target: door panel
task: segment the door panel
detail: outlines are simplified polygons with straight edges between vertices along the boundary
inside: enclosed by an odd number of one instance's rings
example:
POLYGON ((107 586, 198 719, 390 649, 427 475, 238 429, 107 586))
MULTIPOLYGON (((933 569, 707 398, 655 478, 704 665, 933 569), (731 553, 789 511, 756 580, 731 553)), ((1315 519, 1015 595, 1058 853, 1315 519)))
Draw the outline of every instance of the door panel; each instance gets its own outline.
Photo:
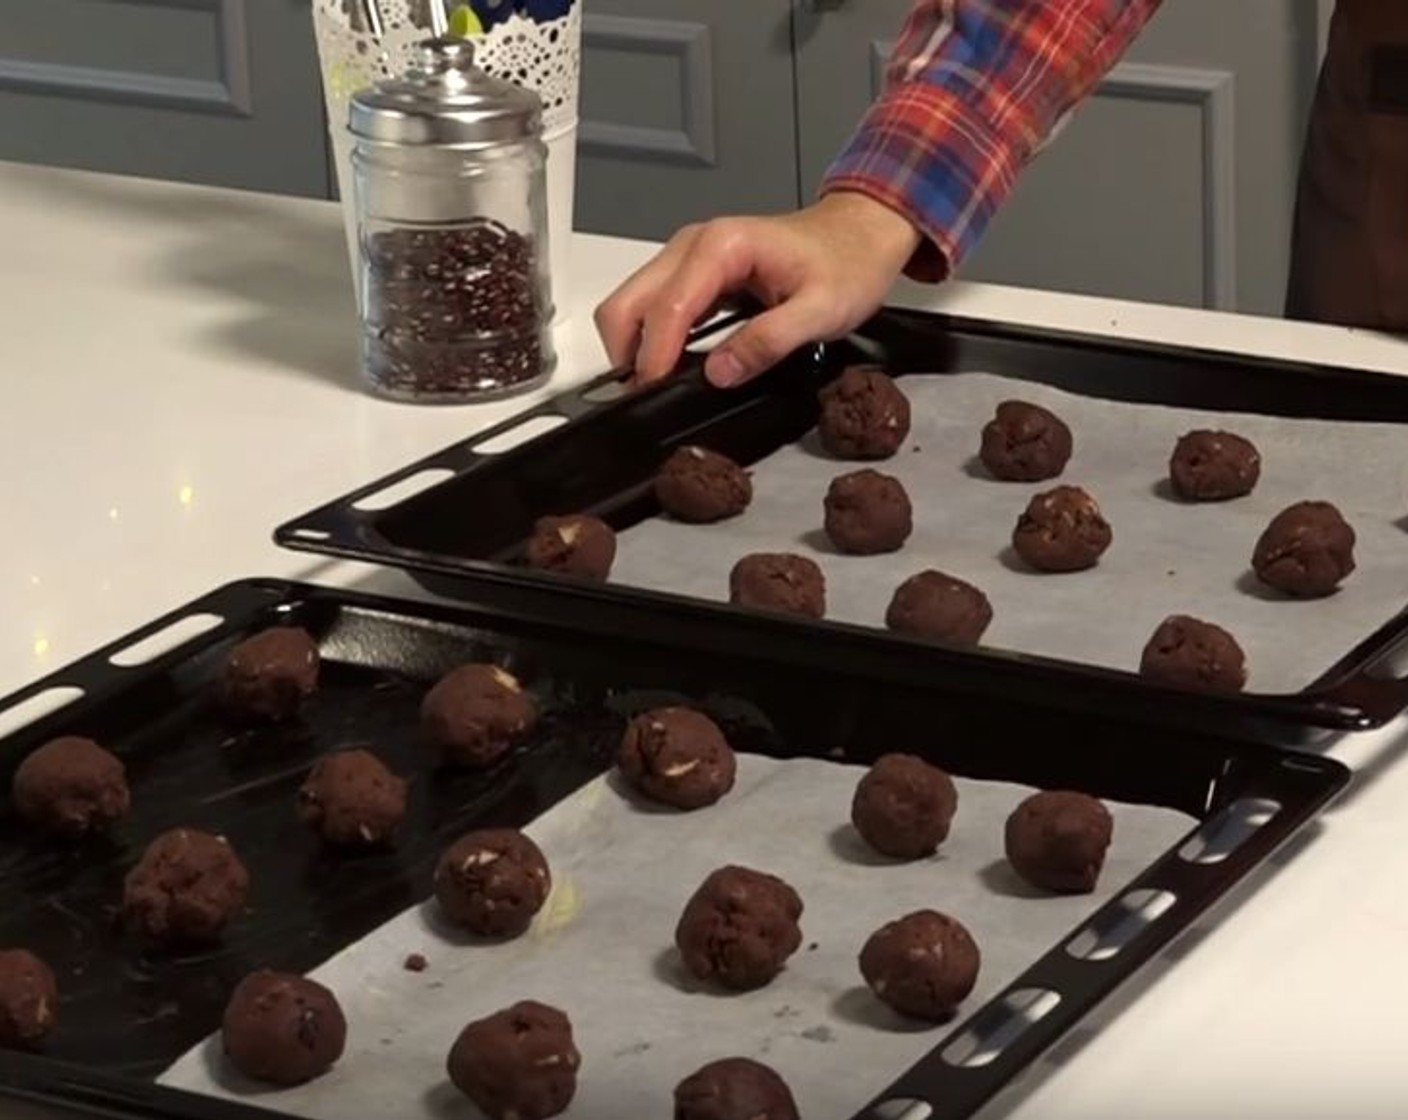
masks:
MULTIPOLYGON (((1278 315, 1284 294, 1289 235, 1302 133, 1316 74, 1318 32, 1325 4, 1310 0, 1168 0, 1121 65, 1025 174, 1017 191, 961 273, 968 278, 1278 315)), ((868 0, 817 12, 809 0, 798 0, 797 28, 801 166, 804 192, 809 196, 869 102, 911 0, 868 0)))
POLYGON ((325 132, 310 9, 306 0, 6 0, 0 10, 0 157, 4 159, 326 197, 329 183, 325 132))
POLYGON ((577 225, 593 232, 664 239, 682 224, 727 212, 791 210, 798 202, 790 0, 749 0, 748 19, 724 18, 715 0, 589 0, 585 15, 581 139, 579 149, 577 225))

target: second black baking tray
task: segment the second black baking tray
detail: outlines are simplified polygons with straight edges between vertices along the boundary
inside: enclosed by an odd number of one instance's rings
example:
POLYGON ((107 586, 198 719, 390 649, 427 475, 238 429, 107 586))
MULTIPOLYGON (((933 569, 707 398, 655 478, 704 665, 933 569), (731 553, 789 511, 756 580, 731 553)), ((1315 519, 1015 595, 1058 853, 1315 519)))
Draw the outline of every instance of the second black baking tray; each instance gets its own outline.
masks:
POLYGON ((1217 902, 1226 899, 1346 784, 1348 772, 1335 761, 1127 720, 1062 714, 1016 698, 998 706, 936 681, 919 665, 884 667, 851 658, 843 644, 816 643, 816 657, 799 666, 770 631, 715 618, 685 639, 663 617, 643 626, 620 603, 600 602, 589 620, 564 621, 547 599, 535 609, 417 604, 275 581, 249 581, 218 590, 0 702, 0 717, 42 698, 78 696, 0 740, 0 783, 36 745, 65 732, 96 737, 124 759, 133 789, 133 813, 112 836, 67 850, 28 837, 8 807, 0 816, 0 945, 32 945, 55 967, 61 990, 59 1025, 42 1056, 0 1052, 0 1099, 38 1100, 120 1120, 275 1120, 277 1094, 231 1103, 156 1086, 154 1077, 216 1028, 230 987, 252 967, 306 972, 426 896, 435 859, 447 843, 469 826, 524 825, 610 766, 626 717, 646 706, 687 701, 710 711, 739 749, 775 757, 817 757, 866 762, 882 751, 911 751, 969 778, 1084 790, 1105 799, 1174 809, 1189 817, 1189 832, 1056 945, 1032 945, 1032 964, 994 999, 937 1039, 932 1051, 892 1085, 874 1084, 875 1097, 925 1100, 935 1120, 970 1116, 1217 902), (185 823, 225 835, 250 867, 252 904, 214 950, 189 955, 148 953, 123 930, 115 912, 123 875, 152 835, 185 823), (438 675, 465 660, 494 660, 521 677, 544 715, 525 747, 486 774, 431 772, 416 733, 418 699, 438 675), (371 743, 395 770, 415 776, 408 823, 395 851, 349 860, 323 854, 292 808, 301 778, 320 753, 351 742, 371 743), (274 730, 234 733, 207 702, 221 659, 237 639, 279 622, 303 625, 318 641, 324 664, 319 693, 296 722, 274 730), (195 617, 209 628, 168 648, 167 637, 195 617), (1056 994, 1034 1023, 1021 993, 1056 994), (1141 908, 1152 897, 1165 900, 1156 916, 1141 908))
MULTIPOLYGON (((626 393, 614 375, 562 394, 503 424, 425 458, 279 527, 275 539, 286 547, 400 567, 443 596, 493 586, 496 594, 557 594, 568 611, 585 599, 622 598, 688 626, 701 616, 740 613, 724 604, 612 584, 602 588, 533 573, 517 563, 537 516, 592 511, 622 530, 658 514, 651 483, 662 460, 683 443, 702 443, 751 465, 800 438, 816 424, 818 390, 849 364, 879 354, 896 376, 979 369, 1111 400, 1349 421, 1408 422, 1408 381, 1380 374, 1068 334, 907 311, 885 310, 851 341, 799 351, 769 375, 737 391, 719 392, 703 383, 700 354, 687 354, 678 376, 644 392, 626 393), (496 451, 508 433, 562 424, 508 450, 496 451), (436 484, 387 505, 397 486, 436 484)), ((844 623, 776 621, 779 637, 802 651, 817 627, 848 634, 858 657, 913 657, 966 688, 1093 710, 1154 711, 1169 720, 1290 745, 1322 738, 1325 730, 1379 727, 1408 705, 1408 681, 1401 658, 1408 640, 1408 615, 1394 602, 1385 606, 1382 622, 1300 694, 1197 695, 1158 687, 1134 675, 1061 660, 993 650, 955 651, 844 623)))

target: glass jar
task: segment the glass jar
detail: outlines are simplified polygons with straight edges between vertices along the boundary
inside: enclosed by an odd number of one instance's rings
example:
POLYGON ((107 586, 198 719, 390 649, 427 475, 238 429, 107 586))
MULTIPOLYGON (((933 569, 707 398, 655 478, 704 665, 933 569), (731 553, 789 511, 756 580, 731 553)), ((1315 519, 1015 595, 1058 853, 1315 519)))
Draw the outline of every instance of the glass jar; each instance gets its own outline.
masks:
POLYGON ((542 385, 556 363, 550 328, 552 316, 541 103, 534 93, 493 78, 475 67, 471 41, 435 38, 420 44, 418 65, 402 77, 354 95, 349 110, 360 263, 357 279, 363 373, 373 392, 396 399, 419 402, 466 402, 508 396, 542 385))

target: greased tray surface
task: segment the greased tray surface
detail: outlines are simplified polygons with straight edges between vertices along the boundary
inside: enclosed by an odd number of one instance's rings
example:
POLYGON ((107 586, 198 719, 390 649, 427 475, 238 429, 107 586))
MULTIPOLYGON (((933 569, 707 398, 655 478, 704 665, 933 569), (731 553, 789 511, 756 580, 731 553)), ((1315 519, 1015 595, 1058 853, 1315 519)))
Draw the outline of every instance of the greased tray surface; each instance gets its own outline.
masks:
MULTIPOLYGON (((151 1079, 216 1028, 230 985, 255 966, 308 971, 427 897, 432 863, 448 840, 474 824, 527 824, 607 769, 627 714, 663 702, 688 699, 714 714, 740 749, 757 755, 867 761, 883 749, 921 752, 965 778, 1082 788, 1109 800, 1146 803, 1206 821, 1209 834, 1224 832, 1224 815, 1252 800, 1274 807, 1228 858, 1204 865, 1167 852, 1128 884, 1131 890, 1169 890, 1175 903, 1107 960, 1079 960, 1043 939, 1030 945, 1031 965, 1015 985, 1059 990, 1060 1005, 980 1068, 958 1068, 930 1053, 897 1080, 894 1089, 931 1099, 937 1116, 968 1116, 1307 820, 1345 781, 1344 769, 1332 762, 1152 726, 1051 711, 1015 699, 998 707, 895 666, 858 661, 843 634, 795 662, 768 627, 711 621, 683 641, 668 620, 625 603, 593 603, 590 618, 564 616, 556 595, 514 606, 463 610, 262 581, 225 588, 0 703, 0 712, 53 687, 76 686, 85 698, 0 740, 0 777, 7 778, 26 752, 59 732, 88 733, 118 750, 130 768, 135 812, 115 836, 66 854, 27 839, 9 814, 0 819, 0 874, 9 903, 0 914, 0 943, 36 945, 55 967, 62 991, 61 1022, 44 1059, 0 1053, 0 1092, 131 1117, 254 1118, 280 1114, 276 1093, 233 1104, 159 1088, 151 1079), (181 958, 148 953, 121 931, 115 913, 123 875, 150 836, 181 822, 226 834, 252 870, 252 904, 215 951, 181 958), (432 774, 415 739, 415 709, 426 685, 454 663, 492 657, 525 680, 543 709, 543 724, 520 754, 484 776, 432 774), (414 776, 411 814, 396 853, 355 859, 327 858, 295 818, 293 795, 310 763, 326 749, 368 742, 399 771, 414 776), (317 634, 325 660, 322 692, 298 724, 277 732, 233 735, 210 713, 205 698, 219 659, 237 638, 283 618, 296 620, 317 634), (116 669, 108 656, 190 614, 222 617, 221 626, 138 668, 116 669)), ((1114 902, 1089 920, 1096 930, 1117 925, 1128 912, 1114 902)), ((978 1025, 1008 1016, 990 1005, 970 1008, 978 1025)))
MULTIPOLYGON (((702 443, 767 472, 769 457, 805 439, 817 416, 816 392, 847 364, 871 356, 848 343, 799 352, 768 377, 726 394, 703 384, 697 354, 687 357, 679 377, 658 388, 623 398, 610 378, 546 402, 523 416, 568 418, 571 422, 504 454, 481 454, 477 448, 523 420, 459 443, 280 527, 275 537, 286 546, 403 567, 441 594, 458 595, 491 585, 508 595, 527 585, 557 584, 564 600, 603 595, 631 598, 684 619, 695 613, 732 613, 717 602, 728 568, 705 590, 692 576, 700 562, 763 545, 758 533, 729 533, 758 519, 708 527, 707 554, 653 551, 644 559, 630 555, 631 533, 662 534, 650 485, 662 460, 680 444, 702 443), (619 574, 633 585, 586 588, 516 567, 536 516, 576 510, 596 512, 624 531, 619 574), (382 510, 359 509, 359 501, 434 468, 452 477, 382 510)), ((1053 644, 1061 619, 1026 644, 1004 623, 1058 602, 1052 587, 1094 586, 1094 575, 1025 580, 1031 601, 1008 595, 992 634, 1000 648, 937 655, 876 628, 875 604, 841 617, 870 626, 876 639, 926 657, 988 694, 1138 714, 1153 705, 1169 720, 1287 743, 1312 740, 1307 728, 1378 727, 1408 703, 1408 686, 1394 660, 1408 635, 1408 613, 1383 557, 1402 533, 1389 507, 1404 470, 1377 457, 1342 455, 1329 464, 1315 455, 1298 465, 1281 456, 1282 440, 1263 487, 1241 510, 1289 495, 1293 484, 1326 489, 1362 518, 1376 572, 1345 594, 1357 606, 1313 652, 1324 661, 1276 666, 1298 629, 1325 623, 1306 616, 1337 607, 1260 602, 1245 572, 1254 537, 1222 558, 1229 603, 1256 615, 1263 670, 1250 693, 1235 697, 1194 696, 1153 686, 1132 674, 1142 640, 1131 631, 1101 639, 1099 615, 1073 595, 1068 628, 1089 641, 1053 644), (1365 505, 1361 475, 1373 477, 1376 489, 1365 505), (1270 606, 1284 607, 1281 638, 1270 606)), ((888 310, 865 329, 903 384, 955 382, 933 393, 958 392, 963 371, 981 370, 1006 379, 1011 396, 1046 396, 1055 388, 1102 417, 1142 404, 1154 419, 1172 409, 1235 413, 1254 414, 1257 426, 1275 431, 1277 417, 1322 421, 1351 441, 1371 428, 1392 445, 1393 426, 1408 421, 1408 382, 1382 375, 1079 337, 888 310)), ((1131 542, 1179 543, 1175 527, 1214 513, 1179 507, 1155 490, 1168 447, 1148 448, 1131 480, 1132 447, 1088 437, 1077 423, 1077 456, 1063 481, 1081 484, 1081 465, 1123 463, 1119 486, 1141 489, 1143 527, 1121 517, 1107 572, 1132 557, 1131 542)), ((946 536, 921 551, 922 535, 895 559, 914 566, 952 567, 944 542, 982 540, 988 564, 1003 565, 1004 544, 993 525, 945 524, 946 536)), ((802 524, 817 525, 820 492, 846 465, 815 458, 815 493, 789 503, 783 533, 766 544, 809 551, 802 524)), ((1135 625, 1134 610, 1168 600, 1170 566, 1186 576, 1183 553, 1173 562, 1149 568, 1150 594, 1131 604, 1129 586, 1109 616, 1135 625)), ((1012 522, 1032 487, 1000 486, 970 474, 956 484, 992 494, 993 509, 1012 522)), ((945 434, 945 468, 962 469, 976 442, 975 432, 945 434)), ((944 518, 944 480, 935 478, 912 495, 944 518)), ((1145 638, 1159 619, 1139 616, 1137 628, 1145 638)), ((822 558, 856 568, 875 559, 822 558)), ((992 579, 1007 585, 1017 573, 1003 568, 992 579)), ((943 427, 947 419, 929 417, 917 429, 943 427)), ((872 591, 889 581, 861 575, 872 591)), ((814 631, 835 624, 790 623, 814 631)), ((984 573, 958 571, 982 585, 984 573)))

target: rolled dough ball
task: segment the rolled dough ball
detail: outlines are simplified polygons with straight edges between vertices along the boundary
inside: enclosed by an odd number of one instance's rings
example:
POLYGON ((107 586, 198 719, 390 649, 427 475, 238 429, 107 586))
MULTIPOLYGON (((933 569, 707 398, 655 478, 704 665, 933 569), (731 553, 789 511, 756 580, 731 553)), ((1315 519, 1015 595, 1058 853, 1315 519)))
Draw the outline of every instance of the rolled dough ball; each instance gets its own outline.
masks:
POLYGON ((39 1048, 56 1024, 59 1002, 56 980, 50 968, 32 952, 22 949, 0 950, 0 1048, 15 1050, 34 1050, 39 1048))
POLYGON ((124 885, 123 909, 126 917, 151 941, 163 945, 200 945, 216 941, 227 924, 244 909, 251 883, 246 868, 225 839, 196 829, 178 828, 162 834, 150 843, 138 863, 127 874, 124 885))
POLYGON ((522 1001, 483 1019, 469 1023, 458 1036, 447 1058, 449 1080, 491 1120, 545 1120, 566 1110, 575 1096, 580 1059, 568 1016, 556 1008, 533 1001, 522 1001))
POLYGON ((941 1022, 950 1018, 975 985, 980 966, 980 951, 966 927, 946 914, 928 909, 913 912, 878 929, 867 941, 860 954, 860 969, 864 978, 877 997, 900 1013, 919 1019, 941 1022))
POLYGON ((678 1084, 674 1092, 674 1120, 800 1120, 792 1091, 778 1073, 763 1063, 744 1057, 730 1057, 708 1063, 678 1084))
POLYGON ((824 449, 837 459, 874 460, 889 458, 897 452, 909 433, 911 420, 910 402, 894 381, 877 367, 861 365, 847 368, 839 377, 822 389, 819 395, 821 410, 818 425, 818 433, 824 449))
POLYGON ((1170 460, 1170 481, 1174 491, 1181 498, 1191 501, 1222 501, 1250 494, 1258 482, 1260 474, 1260 454, 1249 440, 1233 433, 1211 430, 1196 430, 1185 434, 1177 442, 1170 460))
POLYGON ((267 722, 277 722, 292 718, 305 700, 317 691, 320 661, 317 645, 307 631, 292 626, 278 626, 254 635, 235 646, 226 660, 219 686, 219 694, 224 711, 238 719, 267 722))
POLYGON ((1357 535, 1334 505, 1321 501, 1302 501, 1289 506, 1274 517, 1255 545, 1252 563, 1253 569, 1262 582, 1288 595, 1301 598, 1318 598, 1330 595, 1355 569, 1354 550, 1357 535))
POLYGON ((28 755, 20 764, 13 777, 12 795, 16 811, 25 822, 42 831, 73 838, 106 830, 126 816, 130 807, 130 793, 122 761, 90 739, 67 735, 44 744, 28 755))
POLYGON ((617 542, 615 531, 600 518, 584 515, 559 516, 538 519, 526 551, 527 564, 535 569, 560 573, 596 581, 607 581, 616 554, 617 542))
POLYGON ((442 855, 434 874, 434 890, 442 911, 453 924, 473 934, 484 937, 510 939, 525 932, 551 892, 552 879, 547 862, 539 847, 524 833, 511 829, 484 829, 465 834, 442 855))
POLYGON ((821 569, 813 560, 793 554, 755 553, 744 557, 736 563, 730 574, 730 601, 734 604, 756 610, 795 615, 817 619, 824 617, 826 606, 826 584, 821 569))
POLYGON ((1142 651, 1139 673, 1149 679, 1189 689, 1220 692, 1240 692, 1247 682, 1247 671, 1245 654, 1236 640, 1228 631, 1214 624, 1187 616, 1175 615, 1165 619, 1157 628, 1142 651))
POLYGON ((485 768, 495 763, 531 732, 537 721, 536 708, 518 680, 505 669, 493 664, 467 664, 453 670, 442 678, 426 695, 421 708, 421 722, 424 736, 445 765, 474 769, 485 768))
POLYGON ((747 472, 730 458, 713 451, 693 445, 679 448, 665 461, 656 478, 655 494, 663 510, 679 521, 698 524, 715 522, 736 516, 746 509, 752 498, 752 484, 747 472))
POLYGON ((245 976, 234 990, 226 1006, 222 1023, 223 1049, 232 1065, 248 1078, 280 1086, 303 1084, 327 1072, 344 1053, 347 1030, 346 1019, 333 993, 323 985, 297 975, 261 970, 245 976))
POLYGON ((676 944, 686 969, 695 977, 739 992, 763 987, 779 974, 802 941, 798 923, 804 907, 798 894, 786 883, 775 876, 740 866, 724 866, 711 873, 686 904, 676 930, 676 944))
POLYGON ((1043 407, 1024 401, 1009 400, 999 404, 994 418, 985 425, 981 436, 980 459, 989 472, 998 480, 1030 482, 1045 480, 1060 476, 1072 454, 1073 440, 1070 428, 1056 415, 1043 407))
POLYGON ((1112 542, 1112 531, 1093 498, 1082 489, 1071 486, 1059 486, 1033 497, 1017 523, 1012 540, 1014 550, 1030 567, 1045 572, 1072 572, 1093 567, 1112 542))
POLYGON ((896 589, 886 613, 886 627, 896 632, 962 646, 976 645, 990 624, 993 616, 992 608, 985 594, 973 585, 936 570, 924 570, 909 578, 896 589))
POLYGON ((1018 875, 1033 886, 1059 893, 1091 893, 1096 887, 1112 837, 1113 825, 1111 814, 1098 799, 1080 792, 1066 791, 1044 791, 1032 795, 1019 804, 1006 822, 1005 843, 1007 859, 1018 875))
POLYGON ((913 527, 911 502, 899 479, 868 468, 838 477, 830 484, 824 502, 824 528, 832 543, 842 552, 855 555, 872 555, 897 551, 910 536, 913 527))
POLYGON ((881 756, 858 782, 852 802, 851 819, 856 830, 869 846, 881 854, 898 859, 913 860, 932 855, 947 837, 957 808, 957 791, 949 774, 914 755, 893 753, 881 756))
POLYGON ((624 778, 650 799, 685 811, 713 805, 733 787, 736 774, 736 756, 716 724, 702 713, 682 707, 668 707, 645 712, 629 722, 618 753, 618 765, 624 778))
POLYGON ((298 807, 301 818, 328 844, 339 847, 370 848, 390 842, 406 813, 407 783, 388 769, 374 754, 364 749, 344 749, 327 755, 317 762, 299 791, 298 807))

